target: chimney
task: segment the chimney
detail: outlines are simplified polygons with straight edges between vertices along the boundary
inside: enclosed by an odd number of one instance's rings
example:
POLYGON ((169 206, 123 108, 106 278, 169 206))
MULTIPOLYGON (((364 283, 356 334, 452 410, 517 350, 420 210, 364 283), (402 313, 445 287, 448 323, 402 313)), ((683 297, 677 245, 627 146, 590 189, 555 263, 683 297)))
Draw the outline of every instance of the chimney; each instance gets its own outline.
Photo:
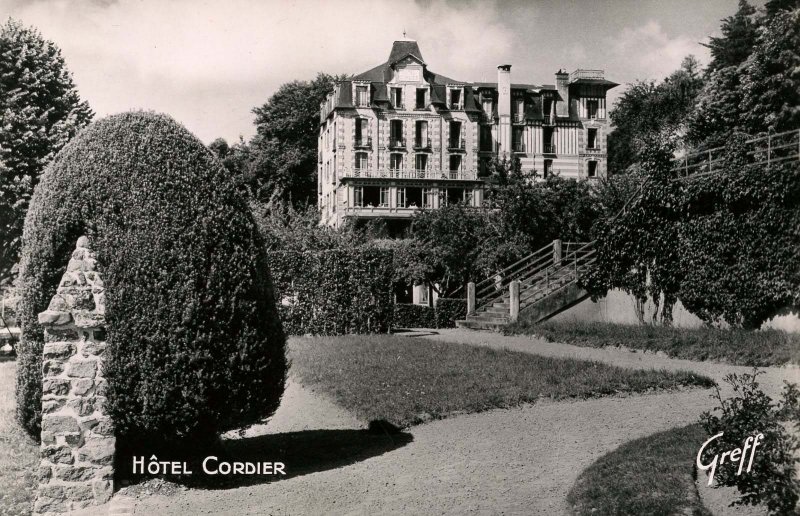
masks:
POLYGON ((569 78, 569 74, 559 69, 559 71, 555 73, 556 88, 561 99, 556 102, 556 117, 569 117, 569 105, 570 103, 568 82, 569 78))
POLYGON ((498 66, 498 78, 497 82, 498 94, 498 100, 497 111, 499 119, 498 132, 497 138, 499 146, 498 153, 507 152, 511 151, 511 75, 510 71, 511 66, 507 64, 498 66))

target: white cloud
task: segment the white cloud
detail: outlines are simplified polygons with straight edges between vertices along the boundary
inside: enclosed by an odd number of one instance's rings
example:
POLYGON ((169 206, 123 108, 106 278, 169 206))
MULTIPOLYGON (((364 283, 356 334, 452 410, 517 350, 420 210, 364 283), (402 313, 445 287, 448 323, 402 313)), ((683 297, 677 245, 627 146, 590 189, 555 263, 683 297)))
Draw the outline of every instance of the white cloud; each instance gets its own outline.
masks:
POLYGON ((207 142, 220 135, 230 140, 253 133, 251 109, 265 101, 280 84, 296 79, 312 79, 318 71, 333 73, 359 73, 386 60, 393 40, 401 38, 404 29, 410 38, 418 35, 425 59, 438 73, 468 80, 479 72, 480 55, 491 56, 490 73, 500 56, 509 54, 511 36, 498 21, 496 3, 465 5, 400 3, 395 0, 355 0, 342 2, 298 0, 292 2, 241 0, 218 2, 207 0, 123 0, 111 2, 56 0, 6 4, 11 15, 39 28, 43 35, 59 44, 82 95, 100 115, 138 108, 168 112, 207 142))

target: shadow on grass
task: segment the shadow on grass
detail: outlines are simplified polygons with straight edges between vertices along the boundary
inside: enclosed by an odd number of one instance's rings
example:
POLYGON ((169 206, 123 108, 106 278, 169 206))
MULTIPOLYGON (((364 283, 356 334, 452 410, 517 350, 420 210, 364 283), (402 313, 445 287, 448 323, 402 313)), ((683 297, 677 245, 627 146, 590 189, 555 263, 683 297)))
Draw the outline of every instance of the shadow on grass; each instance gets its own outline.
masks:
POLYGON ((153 453, 149 451, 140 454, 120 453, 117 459, 118 485, 135 485, 153 478, 159 478, 194 488, 207 489, 229 489, 278 481, 316 472, 338 468, 395 450, 412 442, 413 436, 385 422, 372 422, 369 430, 311 430, 225 440, 204 450, 194 450, 183 453, 177 451, 157 454, 159 461, 173 460, 187 463, 192 475, 132 475, 132 455, 143 456, 146 464, 153 453), (252 474, 208 475, 203 472, 202 463, 207 456, 216 456, 219 460, 208 463, 217 466, 223 462, 277 463, 285 463, 285 475, 258 475, 252 474))

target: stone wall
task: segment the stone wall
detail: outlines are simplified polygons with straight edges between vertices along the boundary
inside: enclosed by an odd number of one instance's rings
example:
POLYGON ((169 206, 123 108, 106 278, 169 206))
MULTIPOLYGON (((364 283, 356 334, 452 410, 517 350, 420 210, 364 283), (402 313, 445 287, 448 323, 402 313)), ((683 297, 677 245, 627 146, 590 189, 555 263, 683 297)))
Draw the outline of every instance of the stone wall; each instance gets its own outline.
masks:
POLYGON ((45 344, 43 354, 41 457, 38 492, 34 508, 35 514, 56 514, 108 502, 113 493, 115 440, 112 422, 104 410, 106 383, 103 377, 103 358, 106 346, 104 284, 88 237, 81 237, 48 309, 39 315, 39 321, 45 329, 45 344))

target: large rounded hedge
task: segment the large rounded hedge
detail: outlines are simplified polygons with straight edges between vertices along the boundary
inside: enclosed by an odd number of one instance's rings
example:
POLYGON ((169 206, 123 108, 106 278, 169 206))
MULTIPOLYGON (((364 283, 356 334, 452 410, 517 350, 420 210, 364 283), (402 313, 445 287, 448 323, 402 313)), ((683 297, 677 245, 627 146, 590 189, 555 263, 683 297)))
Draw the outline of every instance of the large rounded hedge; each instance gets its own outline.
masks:
POLYGON ((36 188, 25 223, 21 269, 22 295, 20 313, 23 336, 19 351, 17 390, 18 419, 29 432, 38 436, 40 421, 42 329, 36 315, 47 307, 79 235, 89 234, 105 277, 108 349, 104 369, 108 384, 108 408, 119 436, 137 440, 207 438, 224 431, 263 420, 275 411, 283 391, 286 374, 285 337, 277 312, 264 247, 249 209, 238 193, 232 177, 199 140, 168 116, 143 112, 131 112, 105 118, 88 126, 57 155, 36 188))

